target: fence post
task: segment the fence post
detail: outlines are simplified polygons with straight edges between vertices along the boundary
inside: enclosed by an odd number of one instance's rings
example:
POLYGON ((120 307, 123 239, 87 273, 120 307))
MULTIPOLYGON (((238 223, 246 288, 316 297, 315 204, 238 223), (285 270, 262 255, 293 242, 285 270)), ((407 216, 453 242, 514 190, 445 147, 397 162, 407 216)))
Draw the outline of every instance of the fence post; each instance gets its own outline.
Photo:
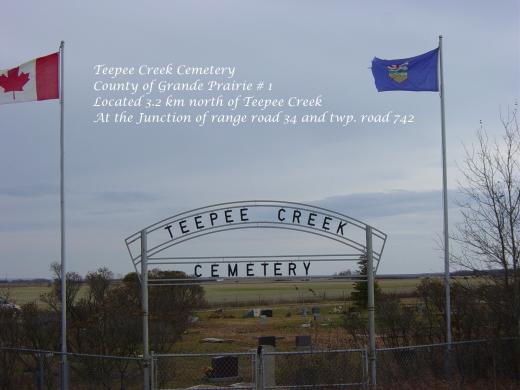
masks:
POLYGON ((450 382, 452 374, 452 363, 454 350, 452 341, 451 343, 446 343, 446 347, 444 351, 444 371, 445 381, 450 382))
POLYGON ((150 353, 150 366, 151 390, 155 390, 156 388, 156 369, 154 352, 152 350, 150 353))
POLYGON ((361 351, 362 357, 362 375, 363 387, 364 389, 368 389, 369 382, 368 377, 368 351, 369 350, 365 349, 361 351))
POLYGON ((376 387, 376 372, 375 327, 375 308, 374 285, 373 253, 372 242, 372 228, 369 226, 366 227, 366 241, 367 263, 367 273, 368 295, 368 302, 367 306, 368 312, 369 342, 369 367, 370 383, 372 387, 376 387))
POLYGON ((250 350, 251 354, 252 352, 251 359, 251 376, 252 380, 254 383, 252 386, 252 390, 256 389, 257 373, 256 367, 257 361, 256 350, 250 350))
POLYGON ((43 363, 44 355, 41 353, 37 353, 38 365, 38 376, 37 378, 38 390, 43 390, 44 388, 44 361, 43 363))
POLYGON ((60 377, 59 375, 60 383, 60 389, 63 390, 68 390, 69 380, 69 363, 67 358, 67 354, 62 353, 58 356, 60 356, 60 377))
POLYGON ((262 345, 258 346, 255 361, 255 389, 258 390, 263 390, 264 388, 264 373, 263 366, 262 345))

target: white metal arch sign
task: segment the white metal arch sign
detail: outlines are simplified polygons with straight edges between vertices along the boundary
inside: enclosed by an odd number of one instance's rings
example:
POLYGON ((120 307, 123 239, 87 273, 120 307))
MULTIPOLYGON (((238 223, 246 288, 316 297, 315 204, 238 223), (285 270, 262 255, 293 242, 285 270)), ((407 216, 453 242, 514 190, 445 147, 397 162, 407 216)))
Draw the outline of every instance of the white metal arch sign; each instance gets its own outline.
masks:
MULTIPOLYGON (((239 278, 239 264, 245 277, 260 277, 297 276, 296 269, 302 270, 307 277, 309 273, 310 261, 339 261, 350 255, 359 258, 367 253, 367 233, 369 225, 340 213, 311 205, 291 202, 254 200, 217 204, 192 210, 172 216, 147 227, 141 231, 132 235, 125 240, 130 256, 136 269, 144 253, 148 263, 194 264, 193 275, 197 277, 222 278, 239 278), (238 229, 286 229, 320 236, 345 245, 349 250, 338 255, 299 254, 292 256, 226 256, 192 257, 159 257, 158 254, 166 249, 187 241, 203 236, 238 229), (146 241, 143 247, 142 237, 146 241)), ((379 230, 370 226, 372 250, 376 270, 382 254, 387 235, 379 230)))
MULTIPOLYGON (((339 261, 365 257, 367 265, 369 337, 371 372, 375 371, 374 273, 381 258, 386 240, 386 234, 362 222, 337 212, 315 206, 298 203, 273 201, 243 201, 218 204, 196 209, 176 215, 153 224, 130 236, 125 241, 135 268, 140 264, 141 297, 143 326, 143 357, 147 362, 150 358, 148 323, 149 319, 148 300, 148 289, 150 285, 187 284, 200 283, 205 278, 215 281, 240 279, 238 272, 238 264, 245 265, 246 279, 250 280, 256 276, 264 279, 268 278, 266 268, 271 265, 275 281, 285 262, 288 275, 283 278, 291 278, 291 269, 296 276, 296 259, 301 260, 307 273, 312 261, 339 261), (166 249, 195 238, 211 234, 234 230, 235 229, 287 229, 320 236, 343 244, 351 252, 328 255, 318 254, 270 256, 253 256, 159 257, 157 255, 166 249), (156 279, 148 280, 148 264, 194 264, 194 276, 198 279, 156 279), (210 266, 210 277, 202 278, 199 272, 203 265, 210 266), (259 264, 264 270, 264 274, 256 275, 253 268, 259 264), (219 269, 221 265, 227 266, 228 275, 221 275, 219 269)), ((144 371, 145 383, 149 384, 149 369, 145 364, 144 371)))

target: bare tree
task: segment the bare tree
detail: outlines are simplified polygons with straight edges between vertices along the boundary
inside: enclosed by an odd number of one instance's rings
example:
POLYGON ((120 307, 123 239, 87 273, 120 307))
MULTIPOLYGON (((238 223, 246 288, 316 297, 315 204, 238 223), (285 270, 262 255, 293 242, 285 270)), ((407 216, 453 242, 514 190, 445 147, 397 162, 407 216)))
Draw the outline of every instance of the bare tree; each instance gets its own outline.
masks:
MULTIPOLYGON (((53 262, 50 267, 51 271, 53 274, 53 282, 51 291, 40 295, 40 299, 56 312, 61 312, 61 267, 59 263, 53 262)), ((74 309, 74 304, 82 285, 83 281, 80 275, 75 272, 66 272, 66 297, 67 311, 69 312, 74 309)))
MULTIPOLYGON (((487 275, 496 287, 500 288, 503 293, 499 302, 492 302, 499 311, 510 318, 517 334, 520 334, 520 275, 519 270, 520 248, 520 134, 517 117, 517 108, 500 118, 504 129, 504 134, 500 140, 491 139, 482 127, 477 133, 477 143, 470 149, 466 149, 466 157, 462 168, 463 178, 460 188, 465 197, 459 204, 462 215, 462 221, 457 227, 457 232, 453 238, 460 244, 460 252, 452 258, 453 262, 468 269, 477 270, 488 269, 487 275)), ((497 297, 494 292, 491 296, 497 297)))

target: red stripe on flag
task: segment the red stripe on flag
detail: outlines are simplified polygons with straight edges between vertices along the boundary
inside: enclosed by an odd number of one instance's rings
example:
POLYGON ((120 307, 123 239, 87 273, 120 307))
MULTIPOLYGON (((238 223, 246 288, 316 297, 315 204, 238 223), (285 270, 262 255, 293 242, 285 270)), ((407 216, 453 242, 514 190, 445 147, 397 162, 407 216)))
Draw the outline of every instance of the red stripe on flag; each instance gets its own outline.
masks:
POLYGON ((42 57, 36 59, 36 82, 37 100, 58 99, 59 97, 59 52, 42 57))

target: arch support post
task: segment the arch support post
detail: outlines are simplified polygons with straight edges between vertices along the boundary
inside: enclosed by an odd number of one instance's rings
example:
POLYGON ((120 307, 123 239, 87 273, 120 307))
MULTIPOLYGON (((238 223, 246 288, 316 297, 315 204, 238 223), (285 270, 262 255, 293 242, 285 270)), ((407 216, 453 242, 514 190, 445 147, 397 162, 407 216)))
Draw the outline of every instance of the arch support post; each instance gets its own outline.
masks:
POLYGON ((369 226, 366 227, 367 271, 367 276, 368 298, 367 306, 368 312, 369 344, 368 349, 369 371, 370 384, 371 388, 375 388, 376 384, 376 355, 375 332, 375 300, 374 277, 373 256, 372 233, 372 228, 369 226))
POLYGON ((147 247, 147 239, 146 230, 142 230, 140 233, 141 251, 141 294, 142 316, 143 340, 143 357, 144 365, 143 369, 144 377, 144 390, 150 390, 150 361, 149 340, 148 319, 149 321, 148 298, 148 270, 147 247))

